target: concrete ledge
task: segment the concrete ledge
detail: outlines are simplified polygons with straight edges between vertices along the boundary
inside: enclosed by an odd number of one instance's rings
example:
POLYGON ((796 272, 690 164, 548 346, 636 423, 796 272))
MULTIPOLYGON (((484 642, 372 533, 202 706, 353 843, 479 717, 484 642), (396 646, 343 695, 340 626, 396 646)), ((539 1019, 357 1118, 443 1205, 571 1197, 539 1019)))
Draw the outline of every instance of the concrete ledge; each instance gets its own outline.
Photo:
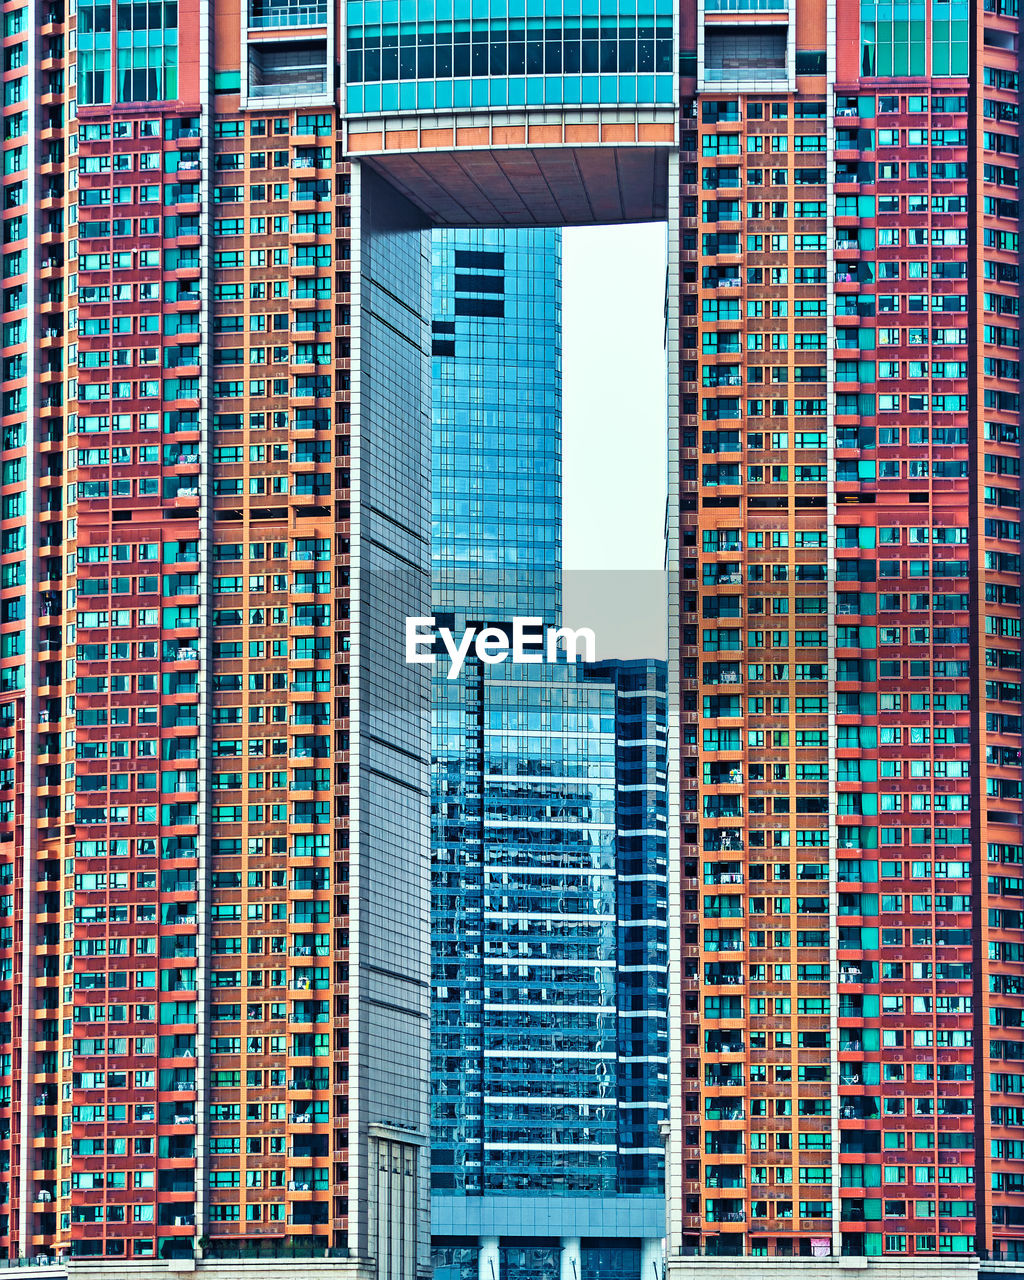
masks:
POLYGON ((376 1270, 369 1264, 350 1259, 314 1258, 290 1259, 177 1259, 165 1260, 95 1259, 73 1260, 63 1264, 37 1265, 27 1260, 24 1264, 0 1266, 0 1280, 175 1280, 184 1276, 195 1276, 207 1280, 299 1280, 308 1277, 312 1280, 375 1280, 376 1270))
POLYGON ((803 1258, 754 1258, 674 1257, 666 1259, 665 1280, 779 1280, 793 1274, 800 1280, 852 1280, 857 1273, 871 1280, 986 1280, 1016 1275, 1024 1278, 1024 1264, 982 1263, 977 1257, 965 1256, 957 1259, 895 1259, 867 1257, 803 1258))

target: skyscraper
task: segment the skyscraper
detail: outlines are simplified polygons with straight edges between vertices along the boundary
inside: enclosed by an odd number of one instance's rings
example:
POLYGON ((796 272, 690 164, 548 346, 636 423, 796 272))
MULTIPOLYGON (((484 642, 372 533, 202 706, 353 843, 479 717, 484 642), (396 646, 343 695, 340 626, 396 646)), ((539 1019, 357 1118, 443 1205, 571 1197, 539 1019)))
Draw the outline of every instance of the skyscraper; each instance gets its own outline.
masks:
POLYGON ((482 620, 535 615, 555 623, 561 616, 561 231, 548 229, 513 233, 496 230, 441 230, 432 234, 432 609, 482 620))
MULTIPOLYGON (((665 933, 665 669, 659 662, 490 667, 473 658, 454 682, 442 662, 434 675, 432 819, 433 903, 432 1211, 437 1280, 487 1275, 511 1280, 572 1274, 632 1280, 661 1255, 663 1158, 657 1125, 667 1111, 667 943, 665 933)), ((433 405, 434 611, 455 626, 509 623, 516 614, 561 623, 561 418, 560 233, 532 231, 434 233, 433 405)))
POLYGON ((718 1256, 1018 1257, 1021 1249, 1015 1106, 1020 938, 1013 866, 1020 855, 1019 582, 1019 366, 1004 316, 1019 309, 1018 208, 1004 156, 1017 151, 1018 21, 1005 5, 863 4, 703 5, 690 48, 693 102, 684 102, 680 251, 679 472, 669 510, 680 513, 677 663, 682 717, 692 707, 696 767, 678 772, 681 844, 673 907, 700 896, 700 922, 680 918, 679 947, 699 941, 699 989, 689 990, 680 964, 673 1042, 685 1051, 685 1019, 698 1017, 699 1078, 690 1083, 676 1060, 672 1142, 701 1133, 700 1190, 676 1151, 670 1176, 670 1256, 698 1250, 718 1256))
POLYGON ((123 1275, 157 1257, 336 1250, 339 1272, 408 1280, 428 1273, 429 686, 422 668, 403 662, 402 622, 428 609, 429 583, 429 225, 489 227, 667 219, 672 488, 668 510, 674 637, 669 702, 673 1103, 669 1139, 669 1273, 698 1249, 718 1260, 754 1255, 1017 1260, 1021 1251, 1020 1040, 1019 375, 1019 17, 1011 0, 726 0, 538 13, 287 0, 5 7, 0 564, 0 722, 4 727, 0 849, 0 1166, 5 1166, 0 1247, 13 1258, 62 1249, 123 1275))

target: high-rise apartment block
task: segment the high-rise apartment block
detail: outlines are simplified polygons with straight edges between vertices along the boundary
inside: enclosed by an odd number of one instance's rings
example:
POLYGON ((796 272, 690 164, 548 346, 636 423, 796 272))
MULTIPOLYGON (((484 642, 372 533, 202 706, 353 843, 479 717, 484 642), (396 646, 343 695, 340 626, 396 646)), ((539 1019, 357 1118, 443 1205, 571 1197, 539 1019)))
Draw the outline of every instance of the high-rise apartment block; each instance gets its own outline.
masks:
POLYGON ((417 1280, 429 1272, 430 689, 426 668, 404 662, 404 620, 430 603, 430 253, 427 229, 667 219, 672 661, 668 689, 672 1108, 668 1130, 668 1272, 742 1256, 1017 1261, 1024 1250, 1021 1073, 1022 974, 1020 709, 1019 16, 1012 0, 656 0, 572 8, 395 0, 11 4, 4 6, 2 473, 0 477, 0 882, 0 1168, 0 1250, 13 1258, 61 1251, 127 1276, 154 1260, 284 1251, 332 1254, 341 1275, 417 1280))
MULTIPOLYGON (((662 1258, 664 1156, 657 1124, 667 1116, 666 758, 665 663, 654 661, 489 666, 473 657, 453 681, 443 660, 433 676, 432 801, 432 1216, 435 1280, 532 1280, 569 1273, 635 1280, 662 1258)), ((514 616, 561 624, 561 236, 559 230, 437 231, 433 239, 433 613, 454 627, 512 624, 514 616)))
POLYGON ((672 1143, 700 1134, 699 1188, 674 1152, 670 1253, 695 1248, 718 1256, 1019 1257, 1023 1246, 1019 1195, 1020 916, 1014 869, 1020 858, 1019 372, 1013 316, 1019 303, 1017 199, 1018 21, 1007 4, 850 4, 702 5, 696 32, 695 98, 684 107, 680 199, 679 489, 672 502, 682 524, 678 667, 684 717, 694 718, 691 766, 683 737, 677 907, 699 902, 699 919, 680 921, 681 946, 700 945, 696 992, 678 969, 676 1047, 685 1054, 683 1019, 698 1017, 699 1072, 693 1084, 677 1069, 672 1143))
POLYGON ((337 1257, 343 1274, 409 1276, 428 1266, 428 698, 389 635, 428 604, 429 428, 426 292, 430 251, 417 216, 371 177, 361 188, 362 234, 352 235, 351 178, 329 102, 300 111, 284 22, 302 26, 302 52, 325 42, 323 10, 250 8, 242 15, 254 112, 238 101, 239 13, 166 5, 63 8, 11 10, 7 168, 4 386, 3 687, 8 760, 3 954, 5 1253, 107 1259, 119 1274, 140 1259, 286 1252, 337 1257))

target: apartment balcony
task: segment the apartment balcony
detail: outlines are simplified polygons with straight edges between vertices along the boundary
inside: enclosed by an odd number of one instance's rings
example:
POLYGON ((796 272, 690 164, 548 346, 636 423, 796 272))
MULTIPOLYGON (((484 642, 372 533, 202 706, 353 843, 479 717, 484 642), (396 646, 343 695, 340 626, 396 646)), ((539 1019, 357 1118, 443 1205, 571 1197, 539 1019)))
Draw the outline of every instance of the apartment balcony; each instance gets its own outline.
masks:
POLYGON ((328 92, 326 39, 322 37, 317 40, 249 44, 248 97, 253 100, 268 101, 284 98, 320 98, 328 92))
POLYGON ((725 831, 718 833, 706 833, 705 852, 711 852, 730 851, 734 852, 741 851, 745 848, 741 832, 737 829, 733 831, 725 831))
POLYGON ((790 14, 788 0, 709 0, 705 5, 705 20, 701 34, 699 88, 758 86, 770 91, 772 86, 788 84, 790 75, 790 14))
POLYGON ((836 162, 835 178, 836 184, 852 185, 873 184, 875 180, 875 167, 874 163, 859 161, 844 161, 836 162))
MULTIPOLYGON (((201 274, 201 267, 199 262, 181 261, 177 267, 167 273, 167 278, 177 281, 188 288, 179 289, 178 300, 188 300, 192 293, 198 291, 198 284, 201 274)), ((171 365, 167 368, 178 367, 171 365)))
POLYGON ((268 30, 325 26, 327 22, 327 3, 297 3, 293 0, 283 3, 276 3, 272 0, 253 0, 249 7, 249 29, 268 30))
POLYGON ((180 1206, 168 1203, 160 1206, 159 1226, 195 1226, 195 1214, 182 1210, 180 1206))
POLYGON ((844 1101, 839 1114, 841 1120, 873 1120, 878 1118, 878 1103, 876 1099, 868 1097, 850 1097, 844 1101))
POLYGON ((872 980, 870 976, 862 966, 856 965, 844 964, 840 966, 838 978, 839 984, 861 984, 872 980))
POLYGON ((724 965, 713 963, 705 964, 705 974, 704 979, 705 985, 712 986, 728 985, 733 986, 744 985, 744 977, 741 971, 741 965, 737 963, 730 965, 724 965))
MULTIPOLYGON (((743 1072, 731 1072, 719 1070, 710 1067, 706 1070, 705 1079, 705 1087, 718 1089, 718 1088, 741 1087, 745 1086, 745 1078, 743 1072)), ((725 1186, 742 1184, 732 1184, 725 1182, 714 1184, 710 1183, 706 1185, 718 1185, 725 1186)))
MULTIPOLYGON (((706 686, 715 686, 721 684, 740 684, 739 664, 721 664, 706 664, 702 682, 706 686), (716 670, 709 669, 717 666, 716 670)), ((737 782, 742 783, 742 771, 733 771, 738 773, 737 777, 716 776, 711 779, 711 783, 737 782)), ((732 575, 727 575, 724 579, 720 578, 719 583, 724 582, 729 583, 732 575)))
MULTIPOLYGON (((707 1214, 707 1222, 712 1223, 743 1223, 747 1219, 743 1208, 732 1209, 728 1208, 711 1208, 707 1214)), ((722 1202, 726 1204, 738 1203, 740 1202, 722 1202)))

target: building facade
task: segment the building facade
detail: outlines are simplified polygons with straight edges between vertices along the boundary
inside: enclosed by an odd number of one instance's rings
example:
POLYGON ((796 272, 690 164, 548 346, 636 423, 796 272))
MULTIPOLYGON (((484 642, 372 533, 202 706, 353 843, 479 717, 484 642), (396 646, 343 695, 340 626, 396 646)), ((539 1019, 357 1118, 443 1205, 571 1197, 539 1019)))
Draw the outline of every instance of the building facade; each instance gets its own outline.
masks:
POLYGON ((697 1249, 717 1257, 1017 1258, 1021 1252, 1015 1061, 1020 1052, 1014 864, 1020 853, 1019 632, 1019 364, 1005 316, 1018 309, 1018 205, 1011 187, 1018 144, 1018 25, 1014 5, 706 5, 697 14, 695 97, 684 105, 679 255, 679 482, 681 599, 677 637, 681 716, 695 715, 695 769, 683 759, 675 909, 699 886, 699 989, 693 993, 680 966, 675 1008, 697 1003, 699 1067, 695 1088, 676 1070, 672 1142, 700 1127, 699 1189, 691 1185, 684 1154, 673 1155, 670 1255, 697 1249))
MULTIPOLYGON (((354 202, 331 111, 277 111, 267 83, 258 115, 210 95, 238 77, 215 67, 213 14, 169 6, 111 15, 110 8, 11 12, 10 135, 4 333, 4 656, 6 924, 2 941, 4 1253, 104 1260, 120 1275, 153 1259, 270 1255, 334 1257, 341 1274, 413 1276, 429 1266, 427 995, 429 690, 390 638, 429 603, 429 245, 418 213, 370 176, 354 202)), ((280 15, 252 9, 253 30, 275 30, 280 15)))
POLYGON ((583 678, 572 668, 505 667, 497 674, 476 670, 463 675, 462 724, 444 702, 447 751, 435 747, 434 894, 432 1229, 437 1280, 493 1275, 512 1280, 567 1274, 633 1280, 661 1261, 664 1153, 658 1126, 667 1113, 667 962, 664 848, 664 663, 599 664, 583 678))
MULTIPOLYGON (((490 666, 472 658, 455 681, 441 661, 433 678, 432 863, 433 868, 432 1107, 432 1208, 436 1280, 558 1276, 574 1264, 580 1276, 637 1277, 663 1234, 663 1150, 657 1125, 667 1114, 667 974, 665 830, 666 740, 664 663, 490 666)), ((516 615, 561 623, 561 250, 559 230, 434 232, 433 329, 433 612, 459 632, 468 624, 509 624, 516 615)))
POLYGON ((554 624, 561 618, 561 393, 561 230, 552 228, 531 230, 437 230, 432 233, 432 530, 432 610, 476 621, 534 615, 554 624))
POLYGON ((302 2, 4 6, 2 473, 0 477, 0 784, 0 1044, 0 1249, 12 1258, 60 1250, 126 1275, 155 1258, 332 1250, 342 1272, 408 1279, 428 1274, 429 685, 402 657, 402 622, 430 600, 429 225, 486 227, 668 219, 673 662, 668 688, 672 1095, 668 1171, 670 1275, 697 1253, 728 1257, 1018 1258, 1021 1245, 1020 983, 1019 214, 1019 16, 1010 0, 717 0, 524 15, 302 2))

